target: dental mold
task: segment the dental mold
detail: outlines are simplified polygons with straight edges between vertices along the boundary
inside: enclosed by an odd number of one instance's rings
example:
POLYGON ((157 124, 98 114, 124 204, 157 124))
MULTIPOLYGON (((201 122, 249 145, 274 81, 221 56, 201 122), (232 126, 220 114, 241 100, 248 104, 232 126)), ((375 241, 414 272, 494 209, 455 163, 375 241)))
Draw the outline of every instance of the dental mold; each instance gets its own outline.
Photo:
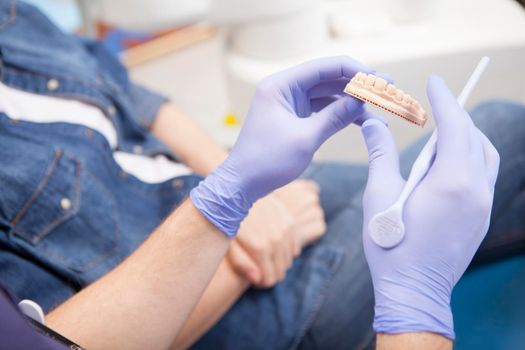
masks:
POLYGON ((413 98, 392 84, 389 84, 385 79, 369 74, 358 72, 345 87, 344 92, 358 99, 376 106, 421 127, 423 127, 429 117, 420 104, 413 98))

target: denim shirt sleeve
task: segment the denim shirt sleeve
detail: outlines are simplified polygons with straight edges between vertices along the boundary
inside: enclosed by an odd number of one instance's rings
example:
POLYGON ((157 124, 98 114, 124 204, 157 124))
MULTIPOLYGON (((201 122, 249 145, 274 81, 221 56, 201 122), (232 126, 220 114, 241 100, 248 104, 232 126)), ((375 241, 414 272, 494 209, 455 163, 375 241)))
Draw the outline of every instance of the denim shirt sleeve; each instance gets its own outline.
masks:
POLYGON ((130 111, 129 116, 146 129, 150 129, 152 124, 155 119, 160 108, 168 99, 161 95, 131 81, 126 68, 116 56, 108 51, 102 43, 93 39, 79 38, 87 50, 97 62, 99 72, 106 82, 111 86, 119 86, 115 92, 120 95, 124 93, 124 99, 128 105, 130 111))
POLYGON ((167 102, 168 98, 131 81, 127 93, 135 113, 133 113, 137 122, 141 125, 148 129, 150 129, 156 117, 161 106, 167 102))

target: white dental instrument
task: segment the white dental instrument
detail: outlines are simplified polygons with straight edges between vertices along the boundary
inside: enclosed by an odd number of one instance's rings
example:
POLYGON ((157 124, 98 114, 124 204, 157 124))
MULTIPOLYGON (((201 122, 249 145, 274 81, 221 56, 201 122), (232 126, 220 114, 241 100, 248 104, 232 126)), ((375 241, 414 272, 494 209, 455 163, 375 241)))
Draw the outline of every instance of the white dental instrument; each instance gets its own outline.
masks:
MULTIPOLYGON (((436 152, 437 131, 435 130, 423 148, 413 165, 408 179, 397 201, 390 207, 384 211, 377 214, 369 221, 368 228, 371 239, 379 246, 385 248, 392 248, 398 244, 403 240, 405 233, 405 229, 403 221, 403 210, 406 202, 412 192, 428 171, 436 152)), ((466 101, 479 80, 490 60, 488 57, 484 56, 476 67, 464 88, 456 100, 461 107, 464 107, 466 101)))

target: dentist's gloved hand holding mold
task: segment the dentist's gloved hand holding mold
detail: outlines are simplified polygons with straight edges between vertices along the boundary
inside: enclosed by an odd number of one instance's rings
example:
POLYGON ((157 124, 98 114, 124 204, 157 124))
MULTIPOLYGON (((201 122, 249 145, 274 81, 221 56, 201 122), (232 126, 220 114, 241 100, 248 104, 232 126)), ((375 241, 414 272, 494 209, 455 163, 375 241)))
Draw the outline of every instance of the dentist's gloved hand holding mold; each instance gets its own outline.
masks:
POLYGON ((258 86, 245 122, 239 137, 226 161, 220 166, 191 192, 192 201, 202 214, 224 233, 231 237, 235 236, 240 224, 255 201, 298 177, 310 163, 315 152, 326 139, 358 118, 363 118, 365 112, 363 103, 352 97, 342 95, 344 87, 358 71, 371 73, 372 70, 347 57, 335 57, 314 60, 273 75, 263 80, 258 86))
POLYGON ((427 92, 437 127, 436 156, 428 172, 409 197, 405 205, 403 216, 405 236, 399 244, 391 248, 384 248, 374 242, 370 237, 368 224, 374 216, 390 207, 398 198, 406 181, 400 176, 398 152, 392 136, 384 124, 372 119, 365 121, 362 128, 369 152, 369 176, 363 200, 364 217, 363 230, 363 242, 374 285, 375 299, 375 311, 374 328, 378 333, 393 334, 423 332, 436 333, 454 340, 453 319, 450 306, 451 291, 469 264, 488 229, 486 224, 491 211, 494 189, 499 167, 499 155, 491 143, 474 125, 468 114, 460 106, 441 78, 431 77, 428 83, 427 92))
MULTIPOLYGON (((214 225, 229 237, 235 236, 241 222, 254 202, 298 177, 310 163, 315 152, 330 136, 353 122, 361 125, 369 153, 369 177, 363 200, 364 217, 363 230, 363 243, 373 282, 376 302, 374 328, 380 334, 436 334, 447 342, 454 337, 453 322, 450 303, 452 289, 466 269, 487 231, 499 161, 498 153, 486 137, 480 132, 440 78, 432 77, 428 85, 428 94, 437 126, 437 141, 435 158, 428 171, 409 196, 403 211, 404 237, 395 245, 383 246, 372 240, 368 227, 370 220, 396 202, 405 184, 399 170, 399 157, 393 138, 385 124, 367 114, 362 103, 353 97, 341 95, 345 86, 358 72, 369 73, 374 72, 349 58, 339 57, 311 61, 266 78, 258 87, 242 131, 228 158, 190 193, 196 208, 214 225)), ((380 337, 377 346, 381 348, 380 337)))

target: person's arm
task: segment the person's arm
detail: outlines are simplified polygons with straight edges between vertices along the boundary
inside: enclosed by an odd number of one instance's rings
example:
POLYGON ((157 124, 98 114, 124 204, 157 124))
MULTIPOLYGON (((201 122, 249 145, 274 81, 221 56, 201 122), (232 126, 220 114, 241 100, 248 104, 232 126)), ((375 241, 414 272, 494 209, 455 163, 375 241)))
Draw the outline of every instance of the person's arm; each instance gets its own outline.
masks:
POLYGON ((196 209, 190 200, 183 203, 132 255, 111 272, 77 294, 51 312, 46 319, 51 328, 89 349, 165 349, 169 347, 191 312, 214 274, 228 247, 229 240, 196 209))
MULTIPOLYGON (((452 290, 465 271, 487 232, 499 162, 498 153, 490 142, 474 125, 468 114, 462 109, 441 79, 434 77, 429 80, 428 93, 437 127, 436 155, 430 169, 408 198, 402 215, 405 234, 399 245, 388 248, 379 245, 371 238, 369 224, 374 216, 390 207, 398 198, 405 184, 399 170, 399 158, 394 140, 384 124, 376 120, 368 120, 363 124, 362 129, 369 153, 369 176, 363 199, 363 243, 374 286, 375 302, 374 328, 378 335, 377 349, 383 350, 450 349, 455 336, 450 302, 452 290)), ((384 234, 388 236, 389 232, 385 229, 384 234)))
POLYGON ((453 341, 439 334, 431 333, 414 333, 392 334, 386 334, 382 333, 377 335, 376 346, 376 350, 448 350, 452 349, 453 341))
POLYGON ((181 162, 185 164, 200 175, 206 176, 226 159, 228 154, 227 150, 213 139, 196 121, 186 114, 176 109, 171 102, 166 102, 159 110, 151 128, 152 133, 171 149, 181 162))
POLYGON ((196 341, 223 316, 226 311, 233 305, 249 286, 249 282, 236 272, 235 272, 226 259, 224 259, 218 269, 194 310, 176 338, 171 349, 187 349, 196 341))
POLYGON ((325 231, 324 221, 321 209, 318 202, 318 187, 310 181, 300 180, 276 191, 276 195, 272 197, 267 196, 256 203, 248 216, 242 223, 237 237, 232 241, 227 256, 222 263, 207 289, 175 341, 172 349, 187 349, 221 318, 251 284, 255 287, 272 287, 284 277, 294 258, 298 256, 302 248, 320 237, 325 231), (255 255, 263 260, 273 252, 280 253, 280 247, 273 247, 267 248, 268 244, 282 246, 291 243, 289 255, 276 260, 273 264, 269 262, 264 270, 258 268, 257 262, 251 257, 255 255), (287 227, 286 220, 282 221, 280 211, 289 211, 273 204, 277 197, 284 197, 284 204, 292 210, 297 211, 297 219, 293 221, 293 225, 287 227), (254 252, 245 246, 249 244, 261 250, 254 252), (286 266, 279 266, 280 262, 286 266), (285 241, 291 238, 292 242, 285 241))

